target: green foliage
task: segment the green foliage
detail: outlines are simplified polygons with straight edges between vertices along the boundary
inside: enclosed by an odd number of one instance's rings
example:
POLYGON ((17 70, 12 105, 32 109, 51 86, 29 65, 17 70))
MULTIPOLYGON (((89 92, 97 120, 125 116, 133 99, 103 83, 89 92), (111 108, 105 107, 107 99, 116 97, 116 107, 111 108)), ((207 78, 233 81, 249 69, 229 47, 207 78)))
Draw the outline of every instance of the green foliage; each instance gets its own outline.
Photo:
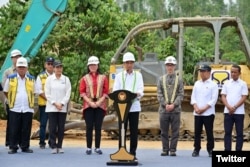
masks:
MULTIPOLYGON (((28 6, 26 5, 27 3, 20 0, 10 0, 10 3, 0 8, 0 56, 0 63, 2 64, 4 61, 7 54, 13 43, 23 19, 27 11, 28 6)), ((0 118, 5 118, 6 114, 4 109, 3 108, 2 103, 0 106, 0 118)))
POLYGON ((223 40, 220 41, 222 56, 222 58, 221 59, 225 61, 232 62, 240 64, 241 63, 245 64, 246 62, 246 57, 244 53, 242 51, 243 49, 241 45, 241 40, 238 36, 237 33, 238 33, 236 29, 234 28, 228 28, 221 32, 222 37, 223 35, 223 40))
POLYGON ((204 15, 202 16, 209 15, 214 16, 225 15, 226 13, 226 7, 223 0, 210 0, 212 1, 196 0, 189 1, 183 0, 169 0, 169 7, 172 11, 171 12, 171 16, 174 17, 180 17, 185 16, 189 17, 199 15, 204 15))
POLYGON ((176 43, 174 38, 168 37, 166 38, 161 41, 160 41, 159 45, 155 48, 154 52, 158 53, 158 58, 159 60, 163 60, 168 56, 172 56, 170 55, 176 56, 176 46, 175 42, 176 43))
POLYGON ((121 13, 120 10, 112 0, 107 0, 103 1, 99 0, 95 1, 89 0, 83 2, 81 1, 70 0, 67 10, 62 16, 59 22, 46 42, 46 45, 51 46, 46 48, 46 50, 52 50, 57 53, 59 58, 62 59, 65 65, 65 72, 70 78, 73 84, 73 100, 78 101, 79 97, 78 88, 78 82, 84 73, 86 73, 87 69, 86 65, 88 57, 95 55, 101 60, 100 68, 103 73, 105 73, 109 70, 109 66, 111 59, 119 45, 128 32, 130 28, 137 24, 138 21, 140 21, 139 14, 131 14, 121 13))
POLYGON ((0 8, 0 55, 0 63, 2 64, 8 52, 11 47, 18 32, 19 28, 26 13, 28 8, 27 3, 20 0, 11 0, 9 4, 0 8))
MULTIPOLYGON (((210 0, 212 1, 196 0, 191 1, 183 0, 177 0, 161 1, 145 0, 143 5, 139 5, 141 1, 122 1, 116 0, 123 11, 142 12, 148 18, 155 20, 173 17, 194 16, 199 15, 204 16, 208 15, 213 16, 228 15, 239 16, 242 18, 244 26, 250 24, 250 14, 247 14, 248 5, 248 1, 246 0, 228 4, 224 4, 224 0, 210 0)), ((193 83, 192 74, 193 76, 194 66, 199 62, 204 61, 208 61, 212 62, 214 58, 214 34, 206 28, 185 28, 185 34, 184 61, 184 76, 186 83, 191 84, 193 83)), ((153 52, 157 53, 159 59, 162 60, 169 55, 177 55, 176 51, 178 46, 173 38, 169 37, 163 32, 157 32, 153 31, 146 35, 144 34, 137 37, 133 44, 142 48, 144 53, 149 52, 153 52)), ((220 34, 220 44, 221 58, 231 62, 240 63, 245 62, 246 58, 239 45, 240 42, 237 36, 234 28, 229 28, 220 34)), ((250 34, 249 26, 245 26, 246 33, 250 34)))
MULTIPOLYGON (((94 55, 100 58, 101 63, 100 68, 103 73, 107 73, 111 59, 122 40, 123 40, 130 29, 139 23, 144 21, 140 15, 135 13, 122 13, 119 8, 113 0, 91 0, 81 1, 69 0, 67 10, 61 16, 61 18, 52 32, 39 51, 37 56, 30 61, 29 72, 34 75, 36 75, 43 70, 44 62, 45 59, 49 54, 60 60, 64 63, 64 73, 69 76, 72 83, 72 99, 78 101, 79 97, 78 88, 78 83, 83 74, 86 73, 87 69, 86 65, 88 57, 94 55)), ((3 61, 14 40, 16 35, 27 10, 28 6, 27 2, 20 5, 21 1, 13 0, 5 7, 1 8, 1 30, 0 39, 5 42, 0 44, 0 48, 2 56, 0 58, 3 61)))

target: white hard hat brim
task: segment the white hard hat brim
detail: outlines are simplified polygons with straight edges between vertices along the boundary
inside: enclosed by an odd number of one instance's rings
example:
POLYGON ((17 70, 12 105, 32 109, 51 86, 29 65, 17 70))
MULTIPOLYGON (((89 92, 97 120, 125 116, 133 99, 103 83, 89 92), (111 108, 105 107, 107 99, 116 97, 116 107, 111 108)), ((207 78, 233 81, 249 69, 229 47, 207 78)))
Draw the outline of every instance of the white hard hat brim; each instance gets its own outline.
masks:
POLYGON ((171 64, 176 65, 176 63, 165 61, 165 64, 171 64))
POLYGON ((97 62, 93 62, 86 64, 89 65, 93 65, 91 64, 96 65, 100 63, 97 62))

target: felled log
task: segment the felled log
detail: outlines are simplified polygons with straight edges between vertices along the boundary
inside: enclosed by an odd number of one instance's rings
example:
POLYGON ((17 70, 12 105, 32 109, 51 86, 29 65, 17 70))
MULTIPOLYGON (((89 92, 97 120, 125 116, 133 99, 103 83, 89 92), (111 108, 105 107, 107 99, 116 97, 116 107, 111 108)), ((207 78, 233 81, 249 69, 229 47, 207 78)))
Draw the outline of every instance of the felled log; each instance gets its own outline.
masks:
MULTIPOLYGON (((102 128, 103 130, 111 128, 112 129, 117 129, 118 125, 116 120, 116 116, 113 114, 111 115, 106 115, 104 118, 102 128)), ((85 121, 83 120, 73 120, 75 121, 70 121, 66 122, 65 127, 65 131, 67 131, 73 129, 80 129, 85 130, 86 128, 85 121)), ((31 139, 38 138, 39 138, 39 133, 40 129, 37 129, 36 131, 32 133, 31 138, 31 139)), ((46 131, 47 135, 49 133, 47 127, 46 131)))

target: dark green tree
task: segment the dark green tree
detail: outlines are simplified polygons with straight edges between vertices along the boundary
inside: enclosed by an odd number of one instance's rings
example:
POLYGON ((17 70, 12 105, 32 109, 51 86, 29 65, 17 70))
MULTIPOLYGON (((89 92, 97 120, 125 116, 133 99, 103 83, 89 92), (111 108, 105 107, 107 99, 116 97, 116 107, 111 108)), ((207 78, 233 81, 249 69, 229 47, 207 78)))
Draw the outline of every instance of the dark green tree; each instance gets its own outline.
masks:
POLYGON ((19 0, 10 0, 6 5, 1 7, 0 10, 0 57, 0 63, 2 64, 5 59, 6 56, 14 41, 20 27, 28 9, 28 6, 26 2, 19 0))
MULTIPOLYGON (((49 55, 53 55, 64 63, 64 73, 70 77, 73 87, 73 100, 78 100, 78 83, 80 78, 87 71, 86 62, 89 56, 96 55, 101 60, 101 71, 106 74, 109 69, 109 65, 112 57, 121 42, 131 28, 144 20, 139 13, 123 13, 113 0, 89 0, 83 1, 69 0, 66 11, 62 15, 59 21, 39 51, 37 56, 31 60, 30 70, 33 75, 38 74, 42 70, 45 57, 49 55)), ((1 56, 1 60, 3 61, 14 41, 22 21, 28 9, 30 1, 24 2, 16 0, 12 0, 6 7, 1 8, 1 30, 0 39, 5 42, 0 44, 1 56)))

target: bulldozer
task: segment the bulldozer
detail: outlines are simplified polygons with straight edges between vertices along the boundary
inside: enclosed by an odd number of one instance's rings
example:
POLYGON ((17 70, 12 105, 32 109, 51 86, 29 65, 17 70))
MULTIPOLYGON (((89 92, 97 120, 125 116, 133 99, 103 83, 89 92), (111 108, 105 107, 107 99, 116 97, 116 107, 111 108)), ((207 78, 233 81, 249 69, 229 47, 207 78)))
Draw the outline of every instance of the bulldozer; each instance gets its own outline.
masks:
MULTIPOLYGON (((182 61, 185 54, 185 29, 189 27, 194 28, 201 27, 206 28, 214 33, 214 56, 212 61, 199 61, 194 67, 193 80, 195 81, 200 79, 198 69, 199 65, 205 63, 210 65, 212 69, 211 75, 211 79, 218 84, 218 89, 220 90, 225 82, 230 79, 230 69, 234 62, 225 61, 221 59, 220 46, 220 32, 227 27, 235 28, 243 49, 242 51, 246 57, 246 62, 239 65, 242 67, 241 79, 247 82, 248 87, 250 90, 250 49, 247 37, 239 18, 226 16, 222 17, 216 17, 206 16, 204 17, 199 16, 195 17, 185 17, 166 19, 143 23, 133 28, 128 34, 116 52, 111 61, 109 77, 110 88, 112 88, 114 80, 116 74, 122 70, 122 65, 116 65, 119 58, 130 46, 131 41, 142 32, 153 30, 160 30, 169 31, 176 36, 176 44, 178 66, 177 70, 179 75, 183 76, 183 66, 187 63, 182 61)), ((146 53, 142 57, 142 48, 137 46, 138 54, 138 62, 135 63, 135 69, 139 70, 142 74, 144 82, 144 96, 141 101, 142 107, 142 112, 140 113, 139 128, 139 138, 143 140, 160 140, 159 120, 157 94, 157 82, 159 77, 165 74, 165 66, 163 61, 159 61, 156 53, 146 53)), ((193 86, 191 85, 184 85, 184 99, 182 103, 182 107, 180 133, 180 140, 193 140, 194 132, 194 123, 193 108, 190 104, 191 95, 193 86)), ((224 139, 223 114, 224 106, 219 98, 216 105, 216 113, 214 125, 214 135, 216 139, 224 139)), ((244 137, 247 142, 250 138, 250 100, 248 97, 245 107, 244 137)), ((107 130, 113 132, 112 135, 116 134, 115 131, 111 129, 107 130)), ((206 138, 205 134, 203 132, 203 138, 206 138)), ((112 102, 109 102, 110 106, 112 106, 112 102)))

